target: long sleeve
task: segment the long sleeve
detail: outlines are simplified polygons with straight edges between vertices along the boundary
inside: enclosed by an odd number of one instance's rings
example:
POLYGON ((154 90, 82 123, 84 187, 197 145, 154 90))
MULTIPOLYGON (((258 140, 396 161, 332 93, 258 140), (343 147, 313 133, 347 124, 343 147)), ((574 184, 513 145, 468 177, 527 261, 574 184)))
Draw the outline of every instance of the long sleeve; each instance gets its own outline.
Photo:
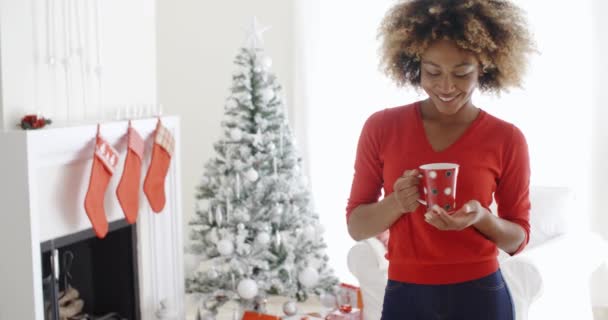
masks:
POLYGON ((359 138, 356 154, 356 158, 354 168, 354 175, 351 187, 351 190, 346 210, 346 215, 347 219, 354 209, 362 204, 372 203, 378 201, 383 184, 383 162, 381 158, 382 126, 382 121, 386 111, 379 111, 370 116, 365 123, 359 138))
POLYGON ((519 225, 524 229, 526 237, 520 246, 514 254, 521 252, 528 243, 530 234, 529 214, 531 205, 529 199, 530 169, 528 149, 527 143, 523 134, 517 127, 513 126, 510 142, 506 144, 503 150, 502 165, 502 170, 497 185, 495 195, 498 211, 498 216, 519 225))

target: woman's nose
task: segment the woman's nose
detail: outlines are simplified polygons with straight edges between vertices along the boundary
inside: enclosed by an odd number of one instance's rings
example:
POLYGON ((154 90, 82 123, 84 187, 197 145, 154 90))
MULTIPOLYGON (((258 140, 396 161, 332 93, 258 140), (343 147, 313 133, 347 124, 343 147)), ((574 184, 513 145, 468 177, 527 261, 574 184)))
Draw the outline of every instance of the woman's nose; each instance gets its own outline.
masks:
POLYGON ((439 88, 442 92, 447 94, 452 92, 454 89, 453 81, 452 80, 450 76, 447 75, 442 77, 439 84, 439 88))

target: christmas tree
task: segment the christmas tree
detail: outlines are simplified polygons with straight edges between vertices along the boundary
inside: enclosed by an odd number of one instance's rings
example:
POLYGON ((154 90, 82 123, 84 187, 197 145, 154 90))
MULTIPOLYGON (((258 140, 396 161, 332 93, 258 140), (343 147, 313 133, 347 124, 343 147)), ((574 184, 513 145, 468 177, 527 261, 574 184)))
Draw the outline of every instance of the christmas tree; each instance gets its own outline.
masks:
POLYGON ((207 162, 198 190, 196 215, 191 224, 192 251, 202 257, 201 266, 187 279, 186 290, 203 294, 208 309, 216 309, 228 300, 234 300, 245 306, 251 306, 255 300, 268 294, 285 296, 304 301, 312 294, 334 294, 338 281, 329 267, 322 236, 323 229, 313 208, 311 194, 301 167, 301 161, 287 120, 285 103, 281 95, 281 86, 270 69, 272 61, 259 46, 261 32, 254 21, 248 45, 241 49, 235 60, 237 69, 233 76, 233 85, 224 107, 225 113, 222 123, 223 135, 214 145, 216 156, 207 162))

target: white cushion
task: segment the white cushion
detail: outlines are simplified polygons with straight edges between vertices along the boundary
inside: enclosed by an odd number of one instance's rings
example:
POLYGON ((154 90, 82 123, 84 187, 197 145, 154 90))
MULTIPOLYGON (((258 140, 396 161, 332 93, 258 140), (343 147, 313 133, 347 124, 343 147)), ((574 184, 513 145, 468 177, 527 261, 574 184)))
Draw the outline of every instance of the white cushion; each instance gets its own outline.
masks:
MULTIPOLYGON (((575 199, 574 194, 570 188, 564 187, 531 186, 530 191, 531 212, 530 213, 530 240, 527 247, 531 248, 539 244, 563 234, 568 230, 568 226, 566 222, 567 215, 572 213, 573 204, 575 199)), ((492 212, 496 213, 497 211, 495 202, 489 207, 492 212)))

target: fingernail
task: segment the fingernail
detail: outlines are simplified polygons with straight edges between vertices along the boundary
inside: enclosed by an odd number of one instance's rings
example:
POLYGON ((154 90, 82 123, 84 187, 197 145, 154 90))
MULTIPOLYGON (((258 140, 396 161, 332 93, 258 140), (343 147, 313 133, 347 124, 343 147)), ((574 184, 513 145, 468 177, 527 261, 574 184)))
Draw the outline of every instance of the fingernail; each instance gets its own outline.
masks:
POLYGON ((440 211, 440 207, 436 204, 435 203, 432 207, 432 209, 436 211, 440 211))
POLYGON ((431 215, 427 213, 427 214, 424 215, 425 219, 426 220, 430 220, 431 216, 431 215))
POLYGON ((465 204, 464 208, 466 213, 468 213, 472 211, 472 209, 470 205, 469 204, 465 204))

